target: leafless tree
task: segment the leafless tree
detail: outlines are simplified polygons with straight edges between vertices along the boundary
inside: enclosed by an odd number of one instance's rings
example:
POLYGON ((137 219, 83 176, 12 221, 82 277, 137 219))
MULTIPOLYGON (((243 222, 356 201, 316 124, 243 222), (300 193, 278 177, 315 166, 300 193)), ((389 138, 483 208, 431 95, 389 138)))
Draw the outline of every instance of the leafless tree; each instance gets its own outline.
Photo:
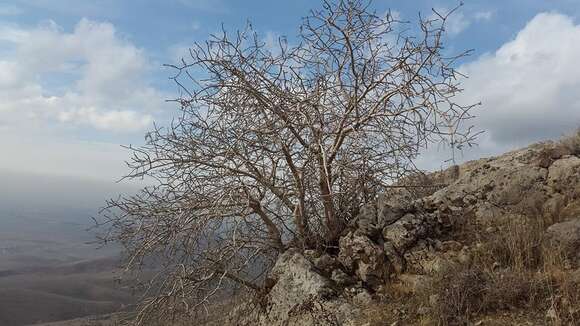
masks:
POLYGON ((156 289, 142 304, 137 322, 145 322, 156 316, 197 311, 235 284, 260 293, 263 277, 278 254, 290 247, 332 251, 342 231, 358 213, 361 206, 402 176, 416 170, 413 161, 428 143, 442 141, 455 148, 472 141, 472 133, 462 123, 470 118, 471 105, 460 105, 453 100, 460 90, 460 75, 453 66, 466 52, 446 58, 442 42, 448 13, 435 12, 427 18, 419 17, 418 24, 400 21, 389 13, 378 16, 364 0, 323 1, 322 8, 303 19, 297 38, 289 41, 281 37, 274 46, 263 41, 250 26, 234 34, 224 31, 205 42, 193 45, 187 59, 176 65, 168 65, 177 72, 173 78, 183 94, 175 100, 180 106, 180 114, 169 127, 154 129, 146 135, 146 145, 130 148, 134 155, 128 164, 132 171, 126 178, 153 178, 157 183, 136 195, 110 200, 103 214, 108 231, 103 240, 122 242, 127 252, 127 269, 133 269, 150 257, 163 264, 163 273, 157 278, 156 289))

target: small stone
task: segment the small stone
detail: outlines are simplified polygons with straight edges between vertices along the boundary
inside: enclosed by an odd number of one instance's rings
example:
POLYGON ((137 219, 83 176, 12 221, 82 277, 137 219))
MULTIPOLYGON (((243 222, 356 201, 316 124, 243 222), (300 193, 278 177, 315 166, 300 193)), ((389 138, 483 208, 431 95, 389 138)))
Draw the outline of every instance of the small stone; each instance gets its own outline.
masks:
POLYGON ((353 302, 356 304, 366 306, 364 305, 369 305, 372 301, 373 300, 372 297, 368 291, 364 290, 363 290, 353 297, 353 302))
POLYGON ((569 258, 580 262, 580 217, 572 220, 555 224, 549 227, 546 232, 546 237, 548 241, 562 249, 569 258))
POLYGON ((351 285, 355 283, 354 279, 349 275, 339 269, 335 269, 332 273, 331 278, 337 285, 344 286, 351 285))
POLYGON ((466 195, 463 199, 464 204, 468 205, 472 205, 477 202, 477 197, 473 195, 469 194, 470 195, 466 195))
POLYGON ((319 257, 315 259, 314 260, 314 266, 318 269, 322 271, 330 271, 336 264, 336 260, 328 254, 324 254, 319 257))
POLYGON ((429 296, 429 303, 431 307, 437 307, 439 303, 439 295, 435 294, 429 296))
POLYGON ((428 307, 421 307, 417 309, 417 314, 420 315, 425 315, 429 314, 430 310, 428 307))

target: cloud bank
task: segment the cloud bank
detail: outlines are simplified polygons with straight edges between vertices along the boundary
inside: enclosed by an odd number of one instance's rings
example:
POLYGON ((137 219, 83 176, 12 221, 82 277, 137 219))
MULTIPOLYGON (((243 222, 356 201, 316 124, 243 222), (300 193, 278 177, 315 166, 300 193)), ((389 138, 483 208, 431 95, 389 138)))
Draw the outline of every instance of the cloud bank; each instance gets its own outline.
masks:
MULTIPOLYGON (((501 46, 497 51, 483 55, 474 61, 462 66, 458 69, 470 77, 463 81, 464 92, 459 99, 462 103, 483 103, 474 112, 478 117, 471 121, 477 128, 485 132, 479 139, 479 147, 465 150, 463 160, 498 154, 534 142, 549 139, 556 139, 580 127, 580 66, 577 61, 580 56, 580 25, 575 24, 571 17, 557 13, 541 13, 536 16, 510 41, 501 46)), ((438 168, 442 158, 449 156, 449 152, 441 152, 431 149, 419 162, 423 168, 438 168)))
POLYGON ((112 24, 81 19, 71 31, 65 31, 53 21, 46 21, 34 27, 0 25, 0 126, 0 145, 1 151, 0 170, 23 171, 33 173, 67 175, 112 180, 125 174, 124 162, 129 154, 120 148, 118 143, 127 143, 151 128, 154 116, 161 118, 160 110, 166 95, 147 84, 151 77, 151 64, 145 52, 118 34, 112 24))
POLYGON ((148 62, 140 49, 118 37, 113 26, 107 23, 97 23, 83 18, 70 33, 64 32, 56 23, 49 21, 30 29, 11 27, 0 27, 0 45, 6 56, 0 56, 0 96, 3 100, 0 104, 0 117, 15 123, 25 124, 30 118, 52 123, 57 122, 119 132, 132 132, 142 130, 150 125, 155 107, 152 103, 160 102, 160 93, 141 82, 148 68, 148 62))

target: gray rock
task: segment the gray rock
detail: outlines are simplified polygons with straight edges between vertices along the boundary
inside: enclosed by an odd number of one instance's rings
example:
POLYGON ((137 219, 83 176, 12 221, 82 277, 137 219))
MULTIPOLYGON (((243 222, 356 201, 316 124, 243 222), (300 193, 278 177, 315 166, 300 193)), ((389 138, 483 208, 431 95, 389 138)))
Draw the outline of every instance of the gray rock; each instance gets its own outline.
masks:
POLYGON ((385 255, 382 247, 376 244, 366 236, 351 232, 339 240, 339 252, 338 259, 341 264, 349 270, 353 271, 360 280, 372 287, 379 286, 387 279, 390 269, 389 263, 385 255))
POLYGON ((363 289, 359 293, 354 296, 353 301, 355 304, 363 306, 369 305, 373 301, 372 297, 368 291, 363 289))
POLYGON ((402 217, 405 213, 405 209, 398 205, 394 205, 390 204, 388 200, 382 196, 379 196, 377 203, 378 208, 377 211, 377 226, 382 229, 384 227, 393 223, 402 217))
POLYGON ((572 220, 552 225, 546 231, 546 237, 548 241, 562 249, 567 256, 577 262, 580 262, 580 217, 572 220))
POLYGON ((314 265, 318 270, 323 271, 331 271, 337 264, 337 263, 336 259, 327 254, 323 254, 319 257, 314 259, 314 265))
POLYGON ((338 285, 341 286, 346 286, 354 284, 356 282, 353 277, 347 274, 341 270, 340 269, 336 269, 332 271, 331 279, 338 285))
POLYGON ((556 161, 549 167, 548 184, 553 190, 567 195, 572 198, 578 198, 580 195, 580 157, 570 156, 556 161))
POLYGON ((293 250, 289 250, 283 254, 280 255, 269 276, 276 281, 269 294, 269 303, 268 320, 275 321, 284 321, 288 319, 290 311, 296 307, 305 304, 311 300, 330 297, 334 294, 329 280, 316 272, 312 263, 299 253, 293 250))
POLYGON ((356 219, 356 224, 358 232, 371 237, 379 231, 377 224, 377 213, 376 208, 374 203, 370 204, 367 204, 362 207, 356 219))
POLYGON ((382 234, 384 240, 392 243, 398 252, 403 252, 412 245, 419 239, 431 234, 434 230, 438 222, 434 216, 426 214, 415 215, 413 214, 407 214, 394 223, 384 228, 382 234))

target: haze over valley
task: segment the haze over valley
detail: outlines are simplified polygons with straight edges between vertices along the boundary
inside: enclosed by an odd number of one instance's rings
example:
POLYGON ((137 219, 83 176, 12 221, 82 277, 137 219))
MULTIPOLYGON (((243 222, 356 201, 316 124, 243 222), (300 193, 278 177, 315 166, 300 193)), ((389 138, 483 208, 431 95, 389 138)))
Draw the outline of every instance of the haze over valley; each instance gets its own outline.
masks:
POLYGON ((89 315, 109 313, 121 309, 135 299, 130 290, 122 286, 116 280, 120 275, 117 269, 120 248, 113 246, 99 247, 95 242, 95 232, 88 230, 94 225, 91 217, 96 215, 98 207, 104 205, 104 200, 122 189, 122 185, 71 178, 0 172, 0 268, 0 326, 13 326, 70 319, 89 315))

